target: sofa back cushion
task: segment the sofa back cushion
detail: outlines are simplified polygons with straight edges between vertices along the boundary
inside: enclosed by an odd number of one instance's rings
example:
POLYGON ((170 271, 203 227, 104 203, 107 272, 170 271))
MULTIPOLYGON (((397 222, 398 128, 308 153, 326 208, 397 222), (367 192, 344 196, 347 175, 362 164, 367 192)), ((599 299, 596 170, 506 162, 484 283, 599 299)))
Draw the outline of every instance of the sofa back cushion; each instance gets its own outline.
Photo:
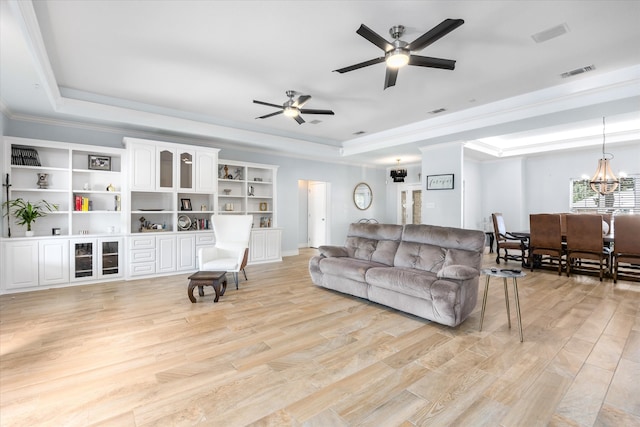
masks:
POLYGON ((349 228, 345 245, 349 257, 367 261, 371 261, 391 266, 394 260, 402 234, 402 225, 386 224, 358 223, 352 223, 349 228))
POLYGON ((480 269, 485 240, 485 236, 483 232, 475 230, 469 230, 420 224, 409 224, 404 227, 402 239, 394 259, 394 266, 413 268, 436 273, 441 269, 449 265, 467 265, 480 269))

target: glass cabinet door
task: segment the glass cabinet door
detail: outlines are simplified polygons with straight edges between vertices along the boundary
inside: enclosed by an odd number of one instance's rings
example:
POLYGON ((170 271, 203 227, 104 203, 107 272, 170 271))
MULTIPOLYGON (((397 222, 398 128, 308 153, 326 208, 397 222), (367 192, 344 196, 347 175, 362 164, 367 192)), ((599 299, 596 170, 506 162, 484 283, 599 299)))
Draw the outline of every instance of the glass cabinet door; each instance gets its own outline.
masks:
POLYGON ((174 162, 174 153, 169 150, 161 150, 159 153, 159 187, 162 188, 169 189, 174 187, 174 180, 173 168, 174 162))
POLYGON ((78 242, 73 245, 74 251, 73 276, 75 278, 84 278, 91 277, 95 274, 93 268, 94 262, 94 253, 95 247, 93 242, 78 242))
POLYGON ((179 185, 180 189, 193 189, 194 163, 193 165, 194 157, 193 153, 187 152, 181 152, 179 156, 180 157, 179 164, 179 179, 180 183, 179 185))
POLYGON ((101 241, 101 269, 100 273, 102 276, 109 275, 119 275, 119 241, 101 241))

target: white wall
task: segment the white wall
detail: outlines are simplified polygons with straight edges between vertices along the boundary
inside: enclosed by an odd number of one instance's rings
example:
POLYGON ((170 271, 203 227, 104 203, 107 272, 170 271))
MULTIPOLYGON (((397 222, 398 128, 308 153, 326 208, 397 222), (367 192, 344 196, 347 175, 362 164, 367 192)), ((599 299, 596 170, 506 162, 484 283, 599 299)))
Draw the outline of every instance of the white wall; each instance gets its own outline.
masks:
POLYGON ((463 222, 463 228, 470 229, 484 230, 484 223, 483 221, 484 213, 482 209, 483 191, 481 166, 480 162, 465 158, 463 165, 464 176, 463 189, 463 207, 464 211, 463 222))
POLYGON ((422 148, 422 186, 426 189, 426 179, 428 175, 454 174, 454 190, 425 190, 423 196, 422 223, 427 224, 454 227, 463 227, 463 218, 462 183, 464 182, 463 169, 463 143, 451 143, 430 146, 422 148))
POLYGON ((492 161, 483 162, 481 166, 483 191, 482 192, 482 214, 486 217, 495 212, 501 212, 505 219, 508 230, 521 230, 528 229, 528 216, 525 206, 525 200, 526 192, 524 182, 524 158, 509 158, 492 161))

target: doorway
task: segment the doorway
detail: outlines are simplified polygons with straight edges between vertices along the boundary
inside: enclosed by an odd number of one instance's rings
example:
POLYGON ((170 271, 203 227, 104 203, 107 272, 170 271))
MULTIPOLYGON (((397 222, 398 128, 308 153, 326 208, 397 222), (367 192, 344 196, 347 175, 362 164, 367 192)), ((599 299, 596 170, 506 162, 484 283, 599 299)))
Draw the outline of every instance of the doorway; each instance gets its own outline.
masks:
POLYGON ((316 248, 320 246, 328 244, 329 236, 328 211, 330 184, 326 182, 314 181, 309 181, 308 190, 308 229, 309 247, 316 248))
POLYGON ((398 199, 399 203, 398 208, 398 223, 402 225, 409 224, 418 224, 422 223, 422 194, 421 183, 413 184, 400 185, 398 188, 398 199))

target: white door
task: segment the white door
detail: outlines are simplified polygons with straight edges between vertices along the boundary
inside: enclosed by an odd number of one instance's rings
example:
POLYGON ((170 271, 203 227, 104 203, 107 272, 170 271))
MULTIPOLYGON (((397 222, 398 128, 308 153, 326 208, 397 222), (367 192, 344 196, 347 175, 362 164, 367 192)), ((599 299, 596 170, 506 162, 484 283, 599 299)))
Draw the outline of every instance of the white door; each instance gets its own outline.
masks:
POLYGON ((420 224, 422 221, 422 195, 421 184, 408 184, 398 186, 398 224, 404 225, 407 224, 420 224))
POLYGON ((327 217, 327 203, 328 191, 326 182, 322 182, 310 181, 308 188, 308 226, 309 246, 315 248, 327 244, 328 237, 327 234, 328 230, 327 217))

